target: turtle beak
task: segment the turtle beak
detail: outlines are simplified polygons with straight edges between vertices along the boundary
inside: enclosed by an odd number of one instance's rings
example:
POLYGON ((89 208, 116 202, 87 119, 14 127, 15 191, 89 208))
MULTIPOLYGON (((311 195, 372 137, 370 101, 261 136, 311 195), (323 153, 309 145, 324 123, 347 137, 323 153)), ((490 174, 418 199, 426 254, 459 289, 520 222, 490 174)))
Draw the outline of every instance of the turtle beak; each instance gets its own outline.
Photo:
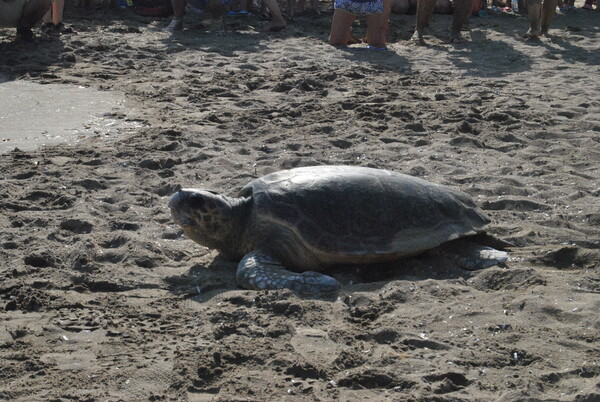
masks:
POLYGON ((202 213, 206 212, 204 208, 205 199, 200 190, 194 189, 182 189, 173 195, 168 204, 174 221, 181 226, 193 226, 202 213))
POLYGON ((190 217, 188 211, 188 200, 190 193, 189 191, 181 190, 172 196, 168 204, 169 209, 170 208, 172 217, 176 224, 182 226, 186 225, 186 221, 189 221, 190 217))
POLYGON ((178 210, 187 197, 187 193, 181 190, 180 190, 172 196, 168 204, 168 206, 171 210, 173 213, 173 210, 178 210))

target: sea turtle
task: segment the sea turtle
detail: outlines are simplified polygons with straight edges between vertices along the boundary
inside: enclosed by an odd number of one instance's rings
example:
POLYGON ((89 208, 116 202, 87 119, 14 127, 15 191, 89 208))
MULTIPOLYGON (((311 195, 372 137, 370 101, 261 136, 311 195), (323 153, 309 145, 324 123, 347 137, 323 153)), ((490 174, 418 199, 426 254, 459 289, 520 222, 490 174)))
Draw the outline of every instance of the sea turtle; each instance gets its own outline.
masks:
MULTIPOLYGON (((466 194, 422 179, 390 171, 363 167, 339 166, 317 166, 278 171, 254 180, 242 188, 237 198, 202 189, 181 189, 168 202, 173 218, 189 238, 204 246, 217 250, 229 260, 239 261, 236 278, 241 287, 252 289, 275 289, 288 288, 305 294, 322 295, 337 291, 341 286, 335 279, 317 272, 334 265, 370 264, 395 260, 431 249, 453 240, 481 233, 490 220, 466 194)), ((469 246, 461 245, 460 261, 466 269, 477 269, 503 263, 508 257, 506 252, 469 242, 469 246)))

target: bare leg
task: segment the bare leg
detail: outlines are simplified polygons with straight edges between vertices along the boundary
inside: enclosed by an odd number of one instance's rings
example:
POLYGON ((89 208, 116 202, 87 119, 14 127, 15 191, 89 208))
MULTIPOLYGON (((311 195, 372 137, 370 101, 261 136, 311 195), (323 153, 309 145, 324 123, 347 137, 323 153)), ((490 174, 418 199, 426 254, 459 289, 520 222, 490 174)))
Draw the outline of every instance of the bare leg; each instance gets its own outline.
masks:
POLYGON ((44 15, 42 20, 43 24, 49 23, 52 22, 53 7, 54 3, 52 1, 51 6, 52 7, 49 7, 47 11, 44 15))
POLYGON ((266 26, 264 30, 268 32, 276 32, 282 30, 286 25, 285 21, 283 17, 279 6, 276 0, 263 0, 263 4, 266 6, 270 13, 272 19, 270 23, 266 26))
POLYGON ((392 4, 392 11, 396 14, 406 14, 409 8, 410 8, 410 4, 409 0, 394 0, 392 4))
POLYGON ((548 30, 551 23, 555 15, 556 8, 556 4, 557 0, 544 0, 543 3, 541 15, 541 35, 548 35, 548 30))
POLYGON ((174 18, 183 19, 185 13, 186 1, 184 0, 173 0, 171 1, 174 13, 174 18))
POLYGON ((469 18, 472 7, 472 0, 455 0, 454 4, 453 25, 452 23, 450 42, 455 43, 462 41, 461 29, 468 20, 469 18))
POLYGON ((425 44, 424 37, 424 31, 432 15, 435 6, 436 0, 418 0, 417 9, 417 19, 416 30, 412 38, 413 40, 417 40, 421 44, 425 44))
POLYGON ((65 0, 55 0, 52 4, 52 21, 55 25, 60 23, 61 21, 62 23, 65 0))
POLYGON ((24 8, 22 17, 17 27, 17 33, 20 38, 25 41, 34 41, 34 36, 31 28, 37 24, 41 20, 51 7, 51 0, 37 0, 35 1, 31 1, 26 4, 24 8))
POLYGON ((311 3, 311 9, 317 12, 317 14, 320 14, 319 5, 319 0, 311 0, 310 5, 311 3))
POLYGON ((541 0, 528 0, 528 15, 530 24, 530 28, 524 36, 526 38, 536 37, 541 35, 541 0))
POLYGON ((384 9, 382 14, 374 14, 367 16, 367 42, 370 46, 382 48, 382 47, 386 47, 389 22, 389 16, 391 9, 391 0, 384 0, 384 9))
POLYGON ((287 8, 286 10, 288 18, 292 18, 295 16, 295 12, 297 7, 296 2, 296 0, 287 0, 287 8))
POLYGON ((355 20, 355 16, 343 10, 339 9, 335 9, 333 16, 329 40, 329 44, 336 46, 346 46, 351 40, 351 30, 352 24, 355 20))
POLYGON ((27 28, 31 28, 33 27, 48 14, 52 4, 50 0, 39 0, 35 1, 31 1, 25 4, 23 11, 23 15, 21 20, 19 23, 19 27, 27 28))
POLYGON ((171 2, 174 13, 173 19, 170 23, 164 30, 168 32, 172 32, 179 31, 183 30, 183 19, 185 12, 186 0, 171 0, 171 2))

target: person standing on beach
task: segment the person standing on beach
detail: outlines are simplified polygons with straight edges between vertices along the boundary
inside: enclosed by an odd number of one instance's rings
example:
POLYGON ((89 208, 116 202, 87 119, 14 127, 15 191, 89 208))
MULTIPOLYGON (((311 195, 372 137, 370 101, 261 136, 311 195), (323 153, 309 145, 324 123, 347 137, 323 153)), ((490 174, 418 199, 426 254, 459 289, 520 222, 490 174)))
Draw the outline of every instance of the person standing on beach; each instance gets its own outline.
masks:
MULTIPOLYGON (((278 32, 285 28, 286 24, 279 6, 276 0, 262 0, 269 11, 271 15, 271 22, 263 30, 267 32, 278 32)), ((183 19, 185 12, 186 0, 171 0, 174 13, 174 17, 170 23, 164 30, 170 32, 181 31, 183 28, 183 19)), ((216 0, 221 2, 228 1, 226 0, 216 0)))
POLYGON ((336 46, 345 46, 352 42, 352 25, 357 16, 366 16, 367 22, 367 41, 369 48, 379 50, 386 49, 388 25, 388 20, 391 8, 391 0, 334 0, 334 12, 331 27, 331 31, 329 39, 330 44, 336 46))
POLYGON ((527 2, 528 18, 529 18, 530 28, 524 36, 526 38, 533 38, 548 34, 549 27, 556 13, 557 0, 533 0, 527 2))
POLYGON ((49 35, 59 35, 69 33, 74 33, 74 30, 63 23, 63 14, 64 10, 65 0, 53 0, 51 9, 47 12, 43 19, 42 32, 49 35))
POLYGON ((41 21, 44 16, 51 6, 51 0, 22 0, 4 1, 0 0, 0 27, 17 27, 17 38, 27 42, 35 42, 35 37, 32 28, 41 21))

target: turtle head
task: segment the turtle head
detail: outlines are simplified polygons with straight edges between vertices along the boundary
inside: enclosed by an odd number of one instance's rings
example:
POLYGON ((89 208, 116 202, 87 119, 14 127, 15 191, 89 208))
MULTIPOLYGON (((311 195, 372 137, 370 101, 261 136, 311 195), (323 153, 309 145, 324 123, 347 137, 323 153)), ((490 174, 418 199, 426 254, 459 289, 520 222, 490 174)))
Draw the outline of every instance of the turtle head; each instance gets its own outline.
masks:
POLYGON ((168 204, 174 221, 180 226, 189 238, 200 244, 224 252, 233 231, 234 224, 233 220, 235 199, 217 193, 209 190, 199 189, 182 189, 172 196, 168 204))

